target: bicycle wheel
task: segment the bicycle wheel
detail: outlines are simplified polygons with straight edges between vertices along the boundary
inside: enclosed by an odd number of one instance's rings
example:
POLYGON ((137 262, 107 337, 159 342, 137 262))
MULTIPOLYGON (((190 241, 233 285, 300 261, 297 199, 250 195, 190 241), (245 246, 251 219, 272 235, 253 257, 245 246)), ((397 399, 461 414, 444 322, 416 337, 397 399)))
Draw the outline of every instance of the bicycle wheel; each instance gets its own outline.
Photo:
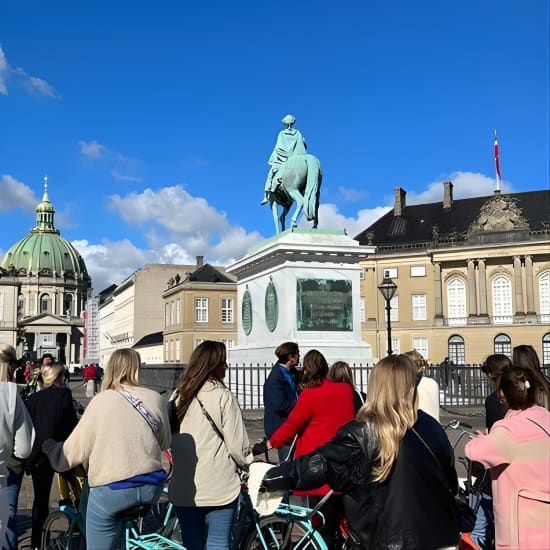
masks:
POLYGON ((71 532, 71 520, 69 516, 63 512, 59 511, 55 511, 48 515, 43 528, 42 535, 42 550, 85 550, 86 546, 85 537, 79 530, 75 528, 71 532))
POLYGON ((257 524, 253 523, 250 531, 244 543, 243 550, 289 550, 293 549, 306 550, 328 550, 327 546, 319 533, 315 531, 310 532, 306 524, 299 522, 294 522, 288 521, 283 517, 274 515, 261 518, 257 524))
POLYGON ((173 507, 167 500, 154 504, 146 515, 138 521, 137 529, 140 535, 145 534, 157 533, 177 543, 181 543, 181 533, 176 515, 173 507))

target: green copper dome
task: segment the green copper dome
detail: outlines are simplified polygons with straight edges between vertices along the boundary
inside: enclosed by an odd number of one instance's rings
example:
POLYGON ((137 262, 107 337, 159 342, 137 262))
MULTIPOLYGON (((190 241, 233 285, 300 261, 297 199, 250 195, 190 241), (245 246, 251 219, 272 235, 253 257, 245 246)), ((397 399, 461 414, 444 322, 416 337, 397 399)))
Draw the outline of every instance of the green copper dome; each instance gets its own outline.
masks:
POLYGON ((55 210, 48 196, 47 179, 45 179, 44 193, 41 201, 36 207, 36 224, 27 236, 17 242, 8 250, 0 264, 1 267, 18 275, 24 276, 26 275, 61 276, 69 278, 88 278, 86 267, 83 259, 73 245, 60 236, 59 231, 54 228, 54 216, 55 210))

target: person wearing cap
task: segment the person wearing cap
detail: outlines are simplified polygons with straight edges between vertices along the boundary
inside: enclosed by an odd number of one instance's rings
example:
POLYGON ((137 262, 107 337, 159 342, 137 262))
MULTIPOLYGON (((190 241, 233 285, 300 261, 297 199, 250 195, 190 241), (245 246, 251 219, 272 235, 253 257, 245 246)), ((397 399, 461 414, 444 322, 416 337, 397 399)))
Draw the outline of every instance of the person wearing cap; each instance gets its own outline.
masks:
POLYGON ((269 201, 269 193, 275 191, 282 177, 282 170, 288 158, 297 155, 303 155, 307 154, 306 147, 306 143, 301 133, 297 129, 293 128, 296 120, 294 116, 289 114, 284 117, 281 122, 287 127, 278 134, 277 141, 268 161, 270 168, 264 190, 264 198, 261 202, 262 206, 269 201))
POLYGON ((41 367, 40 374, 43 386, 42 390, 29 396, 26 404, 36 430, 36 436, 31 454, 26 462, 26 469, 32 478, 34 493, 32 512, 31 548, 40 548, 42 530, 48 511, 49 499, 54 472, 47 457, 42 451, 42 443, 50 438, 60 442, 65 441, 77 424, 77 418, 73 403, 72 393, 69 389, 64 387, 64 367, 59 363, 54 362, 41 367))

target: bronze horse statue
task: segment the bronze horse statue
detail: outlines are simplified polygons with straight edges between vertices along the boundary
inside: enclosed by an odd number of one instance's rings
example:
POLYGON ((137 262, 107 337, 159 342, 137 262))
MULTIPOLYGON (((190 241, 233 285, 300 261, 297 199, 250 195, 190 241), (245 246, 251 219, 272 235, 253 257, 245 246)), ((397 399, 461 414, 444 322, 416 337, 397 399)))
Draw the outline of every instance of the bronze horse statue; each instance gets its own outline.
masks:
POLYGON ((285 230, 286 217, 293 203, 296 202, 296 207, 291 219, 291 228, 297 227, 300 216, 304 212, 308 221, 313 221, 313 229, 318 227, 318 215, 319 199, 322 176, 320 161, 314 155, 308 154, 290 156, 276 175, 278 183, 274 190, 268 192, 268 198, 272 212, 277 234, 285 230))

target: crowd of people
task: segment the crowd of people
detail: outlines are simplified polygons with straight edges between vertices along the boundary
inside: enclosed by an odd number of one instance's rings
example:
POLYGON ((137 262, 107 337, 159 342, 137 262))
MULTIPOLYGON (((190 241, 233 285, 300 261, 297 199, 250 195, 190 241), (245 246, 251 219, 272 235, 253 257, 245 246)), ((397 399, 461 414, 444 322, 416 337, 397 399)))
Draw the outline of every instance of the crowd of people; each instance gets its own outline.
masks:
MULTIPOLYGON (((349 549, 457 549, 462 533, 456 499, 458 481, 451 444, 439 420, 439 387, 426 373, 427 361, 415 350, 381 359, 369 376, 366 395, 354 386, 353 371, 341 360, 330 366, 321 352, 309 349, 301 364, 299 345, 288 341, 275 349, 277 359, 263 387, 265 439, 251 446, 237 400, 224 383, 227 367, 225 345, 219 342, 205 340, 194 351, 166 406, 162 395, 140 385, 140 355, 132 349, 120 349, 111 354, 100 389, 78 420, 64 367, 46 355, 37 367, 30 366, 23 401, 14 382, 21 378, 13 346, 0 345, 0 548, 10 550, 17 549, 17 499, 25 471, 32 477, 33 493, 31 547, 39 549, 54 475, 85 466, 89 488, 86 518, 86 541, 88 550, 117 549, 125 526, 121 511, 157 501, 165 484, 182 528, 182 543, 189 550, 228 550, 232 524, 241 489, 240 473, 247 470, 254 457, 276 449, 280 464, 267 472, 262 483, 262 491, 293 490, 293 498, 312 508, 331 490, 335 491, 320 509, 326 520, 321 532, 329 548, 336 548, 336 533, 344 518, 349 528, 349 549), (171 449, 172 472, 162 452, 171 449)), ((550 549, 550 385, 541 370, 536 351, 530 346, 516 346, 511 360, 503 355, 490 355, 482 366, 495 391, 486 400, 487 432, 474 435, 465 448, 467 456, 474 462, 478 485, 475 525, 469 538, 473 549, 550 549)))

